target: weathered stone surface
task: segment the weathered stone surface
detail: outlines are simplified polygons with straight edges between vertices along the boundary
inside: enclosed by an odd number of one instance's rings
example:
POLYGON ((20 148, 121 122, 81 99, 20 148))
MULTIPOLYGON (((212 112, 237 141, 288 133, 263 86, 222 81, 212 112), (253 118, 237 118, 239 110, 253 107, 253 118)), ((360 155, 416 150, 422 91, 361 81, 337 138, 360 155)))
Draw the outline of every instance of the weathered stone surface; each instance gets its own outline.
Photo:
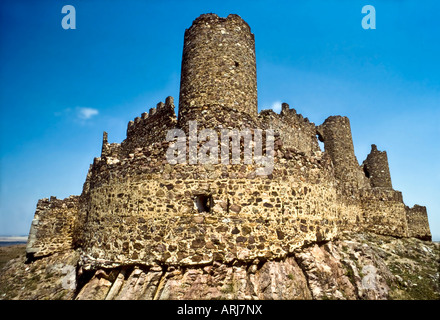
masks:
POLYGON ((179 102, 179 118, 185 118, 187 112, 192 112, 193 108, 217 105, 219 104, 226 107, 238 110, 244 113, 257 114, 257 91, 255 45, 254 35, 251 33, 249 25, 237 15, 231 14, 226 19, 213 14, 204 14, 195 19, 191 27, 186 30, 183 50, 181 84, 179 102))
POLYGON ((337 254, 330 244, 324 246, 313 245, 313 246, 296 254, 298 260, 301 267, 305 272, 307 276, 308 282, 313 298, 318 299, 322 299, 331 297, 338 299, 355 299, 356 297, 354 286, 350 283, 349 279, 345 274, 345 270, 339 256, 335 257, 330 254, 332 253, 337 254))
POLYGON ((429 225, 426 207, 417 205, 414 205, 412 208, 405 206, 407 222, 408 226, 408 236, 430 241, 432 238, 430 230, 429 225))
POLYGON ((372 187, 376 187, 392 189, 391 177, 388 164, 388 160, 386 151, 379 151, 374 143, 371 147, 371 151, 363 163, 363 169, 366 175, 369 179, 372 187))
POLYGON ((97 277, 93 277, 82 289, 76 298, 78 300, 104 300, 112 284, 111 282, 104 278, 97 277))
POLYGON ((30 255, 37 257, 51 254, 72 248, 72 243, 73 229, 78 211, 79 196, 71 196, 63 200, 58 199, 54 197, 42 199, 38 200, 37 208, 30 229, 26 251, 30 255))
POLYGON ((24 251, 20 257, 9 261, 0 271, 0 299, 29 300, 69 300, 74 299, 78 283, 77 267, 79 259, 79 253, 70 249, 60 253, 55 253, 51 255, 26 264, 26 256, 24 251))

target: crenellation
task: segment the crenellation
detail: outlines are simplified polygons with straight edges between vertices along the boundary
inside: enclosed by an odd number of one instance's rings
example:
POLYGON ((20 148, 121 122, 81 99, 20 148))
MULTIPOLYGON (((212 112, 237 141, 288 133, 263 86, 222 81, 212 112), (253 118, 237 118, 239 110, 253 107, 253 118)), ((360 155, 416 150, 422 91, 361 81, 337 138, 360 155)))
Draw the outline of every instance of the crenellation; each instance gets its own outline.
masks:
POLYGON ((261 110, 259 114, 261 118, 262 117, 269 117, 273 116, 272 117, 276 115, 276 112, 274 110, 270 109, 265 109, 261 110))
POLYGON ((105 130, 103 133, 103 139, 102 144, 103 146, 108 144, 108 134, 105 130))
POLYGON ((157 103, 157 108, 150 108, 149 111, 148 116, 143 112, 141 117, 136 117, 133 123, 129 122, 129 126, 127 130, 127 137, 121 144, 121 156, 124 157, 132 153, 137 148, 151 145, 165 140, 167 130, 174 128, 176 125, 177 121, 171 97, 167 97, 168 103, 167 105, 162 102, 157 103))
POLYGON ((109 146, 108 139, 108 134, 105 130, 103 133, 102 146, 101 153, 101 157, 105 156, 107 154, 109 146))
POLYGON ((174 98, 172 96, 168 96, 167 98, 166 96, 165 104, 167 108, 172 108, 173 110, 175 106, 174 105, 174 98))
POLYGON ((316 136, 316 129, 314 123, 311 123, 308 119, 297 113, 295 109, 289 107, 288 103, 283 103, 281 111, 279 115, 270 109, 261 111, 259 117, 263 127, 268 128, 272 128, 278 132, 279 132, 281 141, 286 148, 292 148, 310 155, 319 151, 319 147, 316 136))

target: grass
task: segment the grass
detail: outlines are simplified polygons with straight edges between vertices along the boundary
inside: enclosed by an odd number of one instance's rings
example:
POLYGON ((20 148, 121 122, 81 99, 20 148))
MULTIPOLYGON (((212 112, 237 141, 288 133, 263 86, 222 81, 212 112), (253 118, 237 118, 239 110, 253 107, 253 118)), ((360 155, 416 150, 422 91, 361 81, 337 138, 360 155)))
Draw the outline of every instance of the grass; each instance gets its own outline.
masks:
POLYGON ((426 300, 436 300, 440 299, 439 289, 440 285, 431 277, 438 272, 438 262, 434 261, 428 264, 428 261, 424 261, 421 255, 418 256, 412 254, 404 256, 418 262, 413 267, 398 260, 390 262, 389 266, 390 270, 394 275, 398 275, 403 280, 390 285, 394 290, 393 299, 403 299, 426 300))
POLYGON ((343 264, 344 268, 345 266, 346 271, 345 275, 349 278, 349 280, 353 285, 354 286, 356 287, 356 285, 355 277, 354 273, 352 269, 349 265, 343 264))
POLYGON ((232 282, 225 285, 221 290, 222 293, 227 294, 231 294, 235 297, 236 294, 238 290, 238 283, 234 280, 232 280, 232 282))

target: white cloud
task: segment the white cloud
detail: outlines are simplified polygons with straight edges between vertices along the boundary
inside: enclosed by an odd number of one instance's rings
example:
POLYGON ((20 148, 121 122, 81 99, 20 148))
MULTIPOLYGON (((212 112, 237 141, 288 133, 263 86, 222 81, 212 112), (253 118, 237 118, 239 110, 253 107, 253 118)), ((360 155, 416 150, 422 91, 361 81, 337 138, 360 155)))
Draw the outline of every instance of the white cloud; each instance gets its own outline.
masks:
POLYGON ((79 118, 83 120, 87 120, 93 117, 94 116, 99 114, 99 112, 97 109, 89 108, 84 108, 78 107, 77 110, 78 114, 77 114, 79 118))
POLYGON ((282 106, 282 102, 280 101, 276 101, 274 102, 273 102, 270 108, 277 113, 280 113, 281 111, 282 106))

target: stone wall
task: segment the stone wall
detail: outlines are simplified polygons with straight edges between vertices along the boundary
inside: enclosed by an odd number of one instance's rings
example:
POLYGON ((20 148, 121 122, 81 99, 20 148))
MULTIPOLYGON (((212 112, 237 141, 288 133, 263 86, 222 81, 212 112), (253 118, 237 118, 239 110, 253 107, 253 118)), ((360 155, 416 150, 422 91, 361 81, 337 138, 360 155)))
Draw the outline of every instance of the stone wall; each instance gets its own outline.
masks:
POLYGON ((131 264, 153 265, 158 263, 178 266, 205 265, 217 261, 228 263, 235 261, 250 261, 257 258, 276 259, 284 257, 305 244, 332 240, 345 230, 356 231, 371 231, 381 234, 405 237, 408 233, 405 211, 400 192, 382 189, 370 189, 358 190, 349 198, 340 189, 340 185, 334 176, 332 161, 326 153, 309 156, 281 147, 277 152, 274 171, 271 177, 255 177, 255 167, 247 165, 163 165, 165 147, 161 152, 156 151, 154 164, 149 163, 146 156, 150 151, 139 152, 134 157, 115 164, 97 159, 91 178, 91 187, 86 204, 80 211, 87 211, 87 222, 82 228, 82 247, 84 254, 84 265, 90 268, 131 264))
MULTIPOLYGON (((413 223, 420 226, 411 236, 420 236, 423 222, 419 214, 413 214, 407 222, 407 213, 400 192, 384 188, 357 188, 338 179, 335 173, 336 166, 328 149, 324 154, 318 150, 307 149, 316 137, 313 133, 315 126, 285 107, 281 115, 263 112, 259 119, 248 118, 250 122, 236 122, 241 125, 265 123, 267 127, 278 128, 278 139, 286 139, 280 143, 276 143, 273 174, 266 177, 259 177, 255 174, 257 166, 253 164, 225 165, 221 164, 195 165, 182 164, 170 165, 165 156, 170 142, 162 141, 135 148, 131 154, 120 153, 118 160, 109 156, 109 151, 103 152, 103 157, 95 158, 87 176, 76 214, 73 241, 75 247, 81 248, 83 263, 88 268, 117 266, 135 264, 149 266, 160 264, 180 266, 206 265, 215 262, 230 263, 236 260, 249 261, 260 258, 269 259, 284 258, 298 248, 306 244, 335 239, 343 230, 358 231, 371 231, 379 234, 403 237, 408 236, 408 224, 413 223), (289 139, 295 131, 285 131, 290 120, 304 136, 303 141, 297 140, 294 144, 289 139)), ((103 150, 109 150, 106 134, 103 135, 103 150)), ((49 244, 48 238, 41 237, 41 232, 38 237, 41 243, 49 244)), ((359 166, 352 171, 363 174, 359 166)), ((65 242, 72 243, 70 233, 65 242)), ((48 219, 48 224, 54 223, 48 219)))
POLYGON ((149 110, 149 113, 143 113, 140 117, 136 117, 134 121, 129 121, 127 129, 127 137, 121 144, 121 149, 124 156, 134 153, 135 149, 150 145, 157 142, 161 142, 166 140, 166 135, 168 130, 176 126, 177 121, 174 109, 174 99, 171 97, 167 97, 165 103, 161 102, 157 104, 157 107, 149 110))
POLYGON ((41 257, 72 248, 72 238, 73 228, 77 214, 79 197, 77 196, 71 196, 62 200, 55 197, 41 199, 38 201, 36 211, 30 229, 26 251, 27 255, 33 257, 41 257))
POLYGON ((280 134, 281 141, 286 148, 293 148, 299 152, 302 152, 308 155, 312 155, 316 152, 320 151, 316 134, 315 124, 309 121, 308 118, 304 118, 301 114, 297 114, 295 109, 290 109, 288 103, 283 103, 281 112, 279 115, 270 109, 261 111, 259 115, 261 125, 266 128, 271 128, 280 134))
POLYGON ((427 240, 431 241, 431 236, 428 219, 427 215, 427 211, 425 206, 414 205, 412 208, 405 206, 407 220, 408 226, 408 236, 418 238, 423 240, 427 240))
POLYGON ((197 121, 197 130, 200 131, 204 129, 213 129, 220 133, 221 129, 234 129, 241 130, 247 128, 251 129, 262 128, 258 118, 234 109, 220 105, 212 105, 209 107, 194 107, 188 112, 180 112, 178 121, 177 128, 182 129, 188 136, 189 132, 189 121, 197 121))
POLYGON ((391 177, 390 174, 387 155, 386 151, 379 151, 374 143, 371 147, 371 151, 363 163, 363 169, 366 175, 369 179, 372 187, 379 187, 383 188, 392 189, 391 177))
POLYGON ((363 212, 363 219, 362 223, 364 230, 373 232, 377 234, 388 235, 399 237, 408 237, 408 226, 406 218, 405 206, 403 202, 401 192, 379 188, 374 188, 369 190, 367 189, 361 190, 361 205, 363 212))
MULTIPOLYGON (((419 226, 417 233, 419 237, 423 222, 420 214, 413 214, 409 221, 400 192, 383 188, 351 188, 351 196, 347 196, 346 185, 336 178, 335 165, 328 152, 314 151, 311 155, 292 146, 288 140, 276 147, 274 172, 268 177, 255 176, 256 165, 184 165, 167 163, 165 156, 169 143, 164 141, 137 148, 131 154, 116 161, 109 157, 96 158, 88 173, 80 203, 75 226, 76 233, 75 246, 82 248, 84 265, 90 268, 134 264, 150 266, 157 264, 184 266, 209 264, 215 261, 230 263, 235 260, 248 261, 260 258, 269 259, 283 258, 305 244, 335 239, 343 230, 358 231, 371 231, 379 234, 403 237, 408 236, 408 224, 414 223, 419 226)), ((286 107, 283 117, 269 112, 261 116, 272 119, 265 124, 282 126, 289 111, 286 107)), ((314 125, 304 121, 305 127, 309 126, 309 141, 317 138, 312 135, 314 125)), ((280 129, 280 137, 285 132, 280 129)))
POLYGON ((331 239, 337 235, 338 228, 355 225, 359 219, 360 211, 339 201, 339 197, 334 180, 331 162, 326 156, 308 157, 298 153, 285 158, 277 158, 272 178, 262 178, 255 176, 255 167, 251 165, 163 165, 161 154, 156 155, 156 165, 148 166, 145 157, 139 155, 129 160, 114 164, 108 164, 101 160, 93 171, 88 203, 80 211, 87 211, 87 222, 83 227, 82 247, 89 264, 126 264, 135 263, 150 265, 160 262, 170 265, 202 265, 215 261, 230 262, 236 260, 248 260, 260 257, 271 258, 281 257, 306 243, 318 242, 331 239), (144 172, 131 170, 144 167, 144 172), (204 203, 201 210, 197 203, 204 203))
POLYGON ((190 28, 185 31, 181 76, 179 104, 179 118, 184 117, 192 108, 222 106, 253 115, 257 115, 257 88, 255 47, 254 36, 251 32, 248 24, 236 15, 230 15, 226 18, 221 18, 214 14, 203 14, 195 20, 190 28))

